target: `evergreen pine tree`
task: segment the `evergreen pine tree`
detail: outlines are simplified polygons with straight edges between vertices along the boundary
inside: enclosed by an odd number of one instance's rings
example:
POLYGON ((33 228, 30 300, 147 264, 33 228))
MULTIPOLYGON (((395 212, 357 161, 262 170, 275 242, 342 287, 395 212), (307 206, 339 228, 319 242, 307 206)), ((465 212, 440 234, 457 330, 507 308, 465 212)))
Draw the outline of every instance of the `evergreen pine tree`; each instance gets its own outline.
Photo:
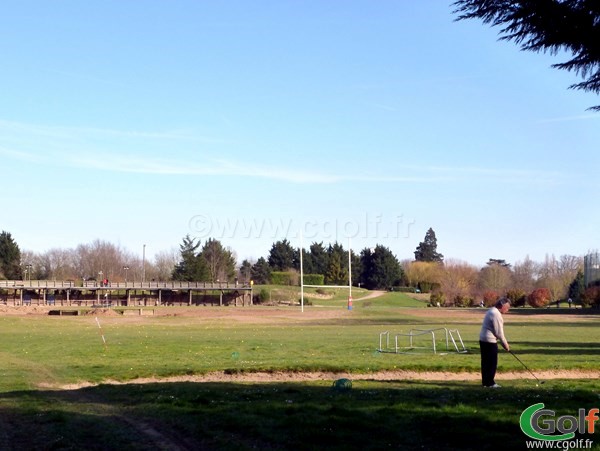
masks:
POLYGON ((583 271, 579 270, 576 275, 575 279, 569 284, 568 296, 572 301, 577 303, 581 303, 583 294, 584 294, 585 290, 584 280, 584 276, 583 271))
POLYGON ((435 233, 432 228, 429 228, 425 235, 424 241, 420 243, 414 252, 416 261, 431 262, 443 262, 443 255, 437 252, 437 241, 435 233))
POLYGON ((251 267, 251 277, 255 284, 266 284, 270 283, 271 273, 271 268, 269 264, 264 257, 260 257, 255 264, 251 267))
POLYGON ((21 253, 19 247, 13 239, 10 233, 3 231, 0 234, 0 277, 10 280, 16 280, 21 279, 22 273, 20 265, 21 261, 21 253))
MULTIPOLYGON (((458 20, 473 19, 480 19, 484 22, 500 28, 501 40, 513 41, 524 50, 539 52, 548 52, 552 54, 569 55, 570 60, 552 65, 553 67, 574 72, 580 75, 584 80, 569 87, 595 93, 600 93, 600 53, 597 48, 600 37, 600 9, 596 0, 549 0, 545 1, 505 0, 459 0, 454 3, 458 20)), ((600 111, 600 106, 596 106, 591 109, 600 111)))
POLYGON ((293 248, 288 240, 284 239, 273 244, 269 254, 268 261, 269 265, 273 271, 286 271, 290 269, 299 269, 299 250, 293 248))
POLYGON ((200 253, 200 256, 207 264, 209 280, 212 282, 221 281, 221 282, 230 281, 235 276, 235 258, 230 250, 224 248, 220 241, 215 239, 209 238, 205 243, 200 253))
POLYGON ((373 250, 369 249, 364 249, 361 253, 361 266, 363 270, 361 277, 361 281, 367 289, 388 289, 400 283, 403 277, 403 272, 400 263, 391 251, 387 248, 381 245, 377 245, 373 250))
POLYGON ((249 282, 252 278, 251 274, 252 266, 251 262, 249 260, 245 259, 242 263, 239 269, 239 275, 241 280, 245 283, 249 283, 249 282))
POLYGON ((206 261, 197 251, 200 246, 200 242, 194 242, 196 240, 187 235, 183 238, 183 242, 180 246, 181 261, 175 266, 173 273, 173 280, 186 281, 209 281, 210 275, 206 261))
POLYGON ((310 272, 316 274, 320 274, 325 275, 329 264, 329 256, 322 242, 318 243, 314 242, 316 243, 311 244, 310 247, 311 264, 312 264, 310 272))
POLYGON ((325 284, 334 285, 343 285, 348 283, 348 279, 347 270, 348 269, 344 270, 341 258, 339 253, 333 253, 329 259, 329 265, 326 272, 325 277, 325 284))

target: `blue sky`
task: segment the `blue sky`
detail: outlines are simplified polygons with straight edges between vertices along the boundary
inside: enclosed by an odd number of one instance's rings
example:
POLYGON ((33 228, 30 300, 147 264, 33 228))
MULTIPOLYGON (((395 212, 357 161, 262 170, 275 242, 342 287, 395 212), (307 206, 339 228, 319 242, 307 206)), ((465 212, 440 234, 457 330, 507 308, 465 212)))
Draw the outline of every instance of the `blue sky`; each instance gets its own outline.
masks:
POLYGON ((141 254, 145 243, 147 255, 178 247, 186 233, 203 241, 214 237, 235 251, 239 260, 267 256, 272 243, 285 237, 294 245, 338 241, 357 249, 385 244, 401 259, 409 259, 430 226, 436 231, 439 253, 480 266, 493 257, 513 263, 527 257, 541 262, 547 254, 581 255, 599 246, 597 197, 600 130, 600 114, 585 110, 600 103, 598 96, 567 89, 578 77, 549 67, 566 56, 523 53, 514 44, 498 41, 497 31, 476 21, 454 23, 450 1, 222 1, 23 1, 4 4, 0 25, 2 68, 0 72, 0 160, 2 164, 2 229, 10 232, 22 249, 40 252, 53 248, 69 248, 101 238, 141 254))

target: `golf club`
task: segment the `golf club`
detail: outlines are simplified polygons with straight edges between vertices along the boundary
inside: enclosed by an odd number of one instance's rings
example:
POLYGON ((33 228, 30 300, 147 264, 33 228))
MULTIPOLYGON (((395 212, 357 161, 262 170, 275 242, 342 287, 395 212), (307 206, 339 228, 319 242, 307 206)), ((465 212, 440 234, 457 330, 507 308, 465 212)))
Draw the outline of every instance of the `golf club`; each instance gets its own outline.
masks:
POLYGON ((516 359, 517 359, 530 374, 536 379, 539 384, 544 384, 545 382, 546 381, 541 381, 521 360, 520 358, 511 351, 507 351, 516 359))

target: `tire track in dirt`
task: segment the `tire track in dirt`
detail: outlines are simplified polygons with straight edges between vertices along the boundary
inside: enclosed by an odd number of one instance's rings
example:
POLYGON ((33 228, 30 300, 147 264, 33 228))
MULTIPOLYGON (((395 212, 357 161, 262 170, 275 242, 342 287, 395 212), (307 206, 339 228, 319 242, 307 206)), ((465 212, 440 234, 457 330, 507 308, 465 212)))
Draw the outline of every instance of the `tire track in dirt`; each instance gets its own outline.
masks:
MULTIPOLYGON (((116 405, 107 404, 106 400, 98 397, 91 393, 79 390, 85 386, 72 388, 67 388, 60 392, 60 396, 63 401, 79 404, 85 404, 85 411, 87 415, 94 415, 108 419, 118 425, 126 424, 153 449, 164 451, 194 451, 203 449, 199 443, 190 443, 183 437, 177 437, 160 431, 158 425, 154 425, 142 419, 138 416, 132 417, 125 412, 121 412, 116 405)), ((84 387, 93 386, 90 383, 84 387)))

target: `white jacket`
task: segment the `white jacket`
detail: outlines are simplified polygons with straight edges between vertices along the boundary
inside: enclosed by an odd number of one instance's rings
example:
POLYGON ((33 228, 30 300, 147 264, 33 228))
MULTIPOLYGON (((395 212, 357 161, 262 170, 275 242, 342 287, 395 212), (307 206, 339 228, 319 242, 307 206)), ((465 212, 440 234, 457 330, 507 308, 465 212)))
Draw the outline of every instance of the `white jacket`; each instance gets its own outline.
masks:
POLYGON ((503 317, 500 311, 496 307, 492 307, 486 312, 480 333, 479 340, 483 342, 494 343, 500 341, 503 347, 506 347, 507 343, 504 333, 503 326, 503 317))

